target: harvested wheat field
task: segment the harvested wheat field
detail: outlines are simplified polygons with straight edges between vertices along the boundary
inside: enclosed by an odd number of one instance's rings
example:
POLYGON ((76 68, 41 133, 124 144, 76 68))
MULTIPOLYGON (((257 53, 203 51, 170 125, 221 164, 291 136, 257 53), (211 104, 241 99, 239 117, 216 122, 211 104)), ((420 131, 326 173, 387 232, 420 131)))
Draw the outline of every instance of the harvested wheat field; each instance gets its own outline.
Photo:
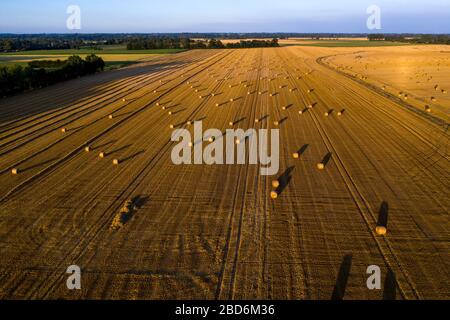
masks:
MULTIPOLYGON (((5 299, 450 299, 450 166, 448 116, 450 96, 434 90, 434 85, 450 90, 449 78, 442 75, 449 69, 449 54, 430 47, 369 48, 291 47, 278 48, 190 51, 154 59, 144 63, 63 83, 0 101, 0 298, 5 299), (280 129, 280 170, 276 176, 262 176, 258 165, 174 165, 171 159, 171 134, 175 128, 192 129, 194 121, 203 121, 203 128, 280 129), (66 268, 74 264, 82 269, 82 290, 66 290, 66 268), (377 264, 382 272, 383 290, 367 289, 367 267, 377 264), (402 91, 411 99, 398 99, 396 91, 402 91), (388 59, 390 64, 378 63, 379 59, 388 59), (426 100, 432 93, 437 102, 426 100), (377 90, 383 82, 388 90, 377 90), (427 103, 432 112, 424 110, 427 103)), ((203 141, 204 147, 215 139, 203 141)))

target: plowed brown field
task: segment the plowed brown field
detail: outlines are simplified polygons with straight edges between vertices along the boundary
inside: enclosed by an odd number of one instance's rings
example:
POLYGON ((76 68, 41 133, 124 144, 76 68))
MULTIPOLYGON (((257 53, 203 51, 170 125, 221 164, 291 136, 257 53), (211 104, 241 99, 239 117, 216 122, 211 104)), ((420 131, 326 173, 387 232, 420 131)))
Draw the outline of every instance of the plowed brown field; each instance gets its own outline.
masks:
MULTIPOLYGON (((327 48, 288 47, 259 49, 191 51, 163 57, 131 67, 75 80, 0 101, 0 299, 327 299, 450 299, 450 165, 448 120, 440 114, 431 113, 373 88, 357 77, 353 78, 320 57, 356 52, 358 48, 327 48), (170 124, 188 128, 186 121, 202 120, 204 128, 226 129, 233 120, 236 128, 275 128, 274 121, 280 121, 280 171, 277 177, 261 176, 257 165, 173 165, 170 157, 172 148, 170 124), (66 289, 66 268, 76 264, 82 269, 82 290, 66 289), (368 290, 366 268, 377 264, 382 270, 382 290, 368 290), (137 207, 121 227, 110 228, 114 220, 128 199, 132 199, 137 207), (271 181, 280 176, 287 182, 276 200, 270 199, 271 181), (387 220, 387 235, 379 236, 374 231, 380 218, 387 220), (317 170, 317 164, 328 155, 332 155, 323 170, 317 170), (10 174, 13 167, 18 169, 18 175, 10 174), (119 165, 113 165, 112 159, 120 160, 119 165), (298 160, 291 156, 299 151, 298 160)), ((392 50, 385 48, 363 48, 367 50, 392 50)))

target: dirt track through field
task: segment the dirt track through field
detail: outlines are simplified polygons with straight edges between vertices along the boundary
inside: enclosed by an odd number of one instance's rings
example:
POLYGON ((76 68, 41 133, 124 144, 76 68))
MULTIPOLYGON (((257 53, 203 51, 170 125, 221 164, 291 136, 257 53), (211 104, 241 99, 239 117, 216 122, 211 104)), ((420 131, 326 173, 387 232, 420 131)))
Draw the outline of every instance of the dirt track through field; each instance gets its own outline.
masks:
MULTIPOLYGON (((136 66, 72 81, 0 101, 0 298, 170 299, 450 299, 450 235, 449 231, 450 179, 449 132, 440 124, 382 93, 321 63, 321 58, 338 54, 340 49, 291 47, 268 49, 191 51, 159 58, 136 66), (192 129, 195 120, 202 120, 203 129, 280 129, 280 170, 275 177, 261 176, 258 165, 173 165, 171 134, 177 128, 192 129), (74 264, 82 268, 82 290, 72 291, 66 289, 66 268, 74 264), (114 218, 129 198, 136 204, 130 218, 118 229, 110 228, 114 218), (379 266, 382 273, 382 290, 368 290, 366 268, 371 265, 379 266), (282 182, 276 200, 271 200, 272 182, 275 178, 282 182), (381 219, 387 226, 387 234, 379 237, 374 230, 381 219), (10 174, 13 168, 20 170, 17 175, 10 174), (316 167, 321 162, 325 165, 322 171, 316 167)), ((205 147, 210 142, 192 141, 205 147)))

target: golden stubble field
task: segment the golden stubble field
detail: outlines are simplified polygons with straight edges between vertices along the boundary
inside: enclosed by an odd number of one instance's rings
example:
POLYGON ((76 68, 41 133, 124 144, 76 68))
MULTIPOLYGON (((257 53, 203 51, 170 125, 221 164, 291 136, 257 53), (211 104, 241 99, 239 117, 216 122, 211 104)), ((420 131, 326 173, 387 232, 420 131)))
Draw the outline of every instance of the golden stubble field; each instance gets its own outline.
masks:
POLYGON ((450 50, 448 46, 406 46, 406 47, 378 48, 362 49, 358 51, 353 50, 328 57, 325 62, 340 70, 358 78, 406 101, 411 105, 421 110, 425 110, 432 113, 448 122, 450 118, 450 50))
MULTIPOLYGON (((423 299, 450 299, 449 169, 448 132, 439 113, 427 112, 372 88, 359 78, 346 75, 320 58, 363 50, 371 60, 377 52, 394 49, 289 47, 266 49, 193 51, 157 58, 149 62, 64 83, 0 101, 0 298, 7 299, 423 299), (261 176, 257 165, 173 165, 170 157, 172 128, 189 128, 194 120, 202 120, 204 128, 251 128, 280 128, 280 172, 274 177, 261 176), (66 289, 66 268, 76 264, 82 269, 82 289, 73 291, 66 289), (368 290, 366 269, 369 265, 378 265, 382 273, 382 290, 368 290), (272 180, 281 182, 276 200, 271 199, 272 180), (387 233, 383 236, 376 234, 376 226, 387 226, 387 233), (126 219, 118 219, 126 207, 126 219)), ((385 81, 396 86, 395 78, 391 77, 385 81)))

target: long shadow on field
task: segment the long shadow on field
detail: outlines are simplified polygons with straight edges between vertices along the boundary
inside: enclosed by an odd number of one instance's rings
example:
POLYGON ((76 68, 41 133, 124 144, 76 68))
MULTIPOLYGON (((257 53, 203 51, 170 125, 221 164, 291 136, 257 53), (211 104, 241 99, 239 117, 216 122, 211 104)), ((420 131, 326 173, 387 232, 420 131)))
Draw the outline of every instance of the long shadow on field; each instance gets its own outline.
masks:
POLYGON ((128 112, 126 112, 119 114, 113 116, 116 118, 123 117, 132 113, 132 111, 128 112))
POLYGON ((123 227, 136 213, 140 208, 142 208, 149 199, 149 196, 145 195, 140 195, 133 198, 132 198, 130 202, 127 201, 126 205, 122 208, 116 217, 112 227, 115 231, 123 227))
POLYGON ((121 159, 121 162, 125 162, 133 159, 141 154, 142 154, 146 151, 145 150, 141 150, 125 158, 121 159))
POLYGON ((292 178, 291 174, 292 172, 295 168, 296 167, 292 166, 285 170, 285 171, 278 179, 279 185, 280 183, 279 187, 276 190, 277 194, 279 195, 283 192, 290 182, 292 178))
POLYGON ((381 226, 387 228, 388 222, 389 206, 388 202, 384 201, 383 201, 380 207, 378 219, 377 224, 377 226, 381 226))
POLYGON ((113 144, 118 140, 111 140, 111 141, 104 143, 93 148, 94 151, 102 148, 109 145, 113 144))
POLYGON ((21 171, 25 172, 31 170, 45 165, 53 162, 59 159, 57 158, 54 158, 47 160, 43 162, 36 164, 26 168, 23 168, 21 171))
POLYGON ((109 152, 107 153, 110 155, 117 153, 126 149, 130 147, 132 145, 130 144, 124 146, 109 152))
POLYGON ((397 285, 395 273, 390 269, 389 269, 385 279, 383 293, 383 300, 396 300, 396 291, 397 285))
POLYGON ((107 105, 113 102, 118 101, 130 93, 119 93, 112 88, 118 81, 129 82, 131 86, 137 85, 133 81, 134 78, 144 75, 150 75, 164 70, 179 69, 183 64, 191 62, 186 57, 177 61, 172 61, 156 63, 148 63, 138 66, 130 67, 112 71, 107 71, 75 79, 64 81, 44 88, 22 93, 6 98, 0 98, 0 124, 18 119, 23 119, 38 114, 46 112, 56 112, 67 108, 72 107, 76 104, 83 105, 107 105), (104 94, 108 98, 102 102, 98 96, 104 94))
POLYGON ((247 118, 243 117, 239 119, 234 121, 233 124, 234 122, 234 126, 235 125, 245 120, 247 118))
POLYGON ((184 109, 180 109, 176 111, 174 111, 173 110, 172 115, 175 115, 184 111, 188 109, 186 108, 182 108, 184 109))
POLYGON ((285 117, 281 119, 280 118, 279 123, 280 125, 287 121, 288 119, 288 117, 285 117))
POLYGON ((149 196, 147 195, 140 195, 133 198, 132 201, 136 209, 139 209, 143 207, 149 200, 149 196))
POLYGON ((352 263, 352 255, 350 254, 345 256, 341 264, 337 279, 335 285, 332 295, 331 299, 334 300, 342 300, 344 297, 345 293, 352 263))
POLYGON ((325 166, 327 166, 330 161, 332 157, 332 153, 330 152, 326 154, 324 158, 323 158, 321 163, 325 166))
POLYGON ((305 153, 309 146, 309 144, 306 144, 304 145, 299 149, 297 153, 301 156, 305 153))

